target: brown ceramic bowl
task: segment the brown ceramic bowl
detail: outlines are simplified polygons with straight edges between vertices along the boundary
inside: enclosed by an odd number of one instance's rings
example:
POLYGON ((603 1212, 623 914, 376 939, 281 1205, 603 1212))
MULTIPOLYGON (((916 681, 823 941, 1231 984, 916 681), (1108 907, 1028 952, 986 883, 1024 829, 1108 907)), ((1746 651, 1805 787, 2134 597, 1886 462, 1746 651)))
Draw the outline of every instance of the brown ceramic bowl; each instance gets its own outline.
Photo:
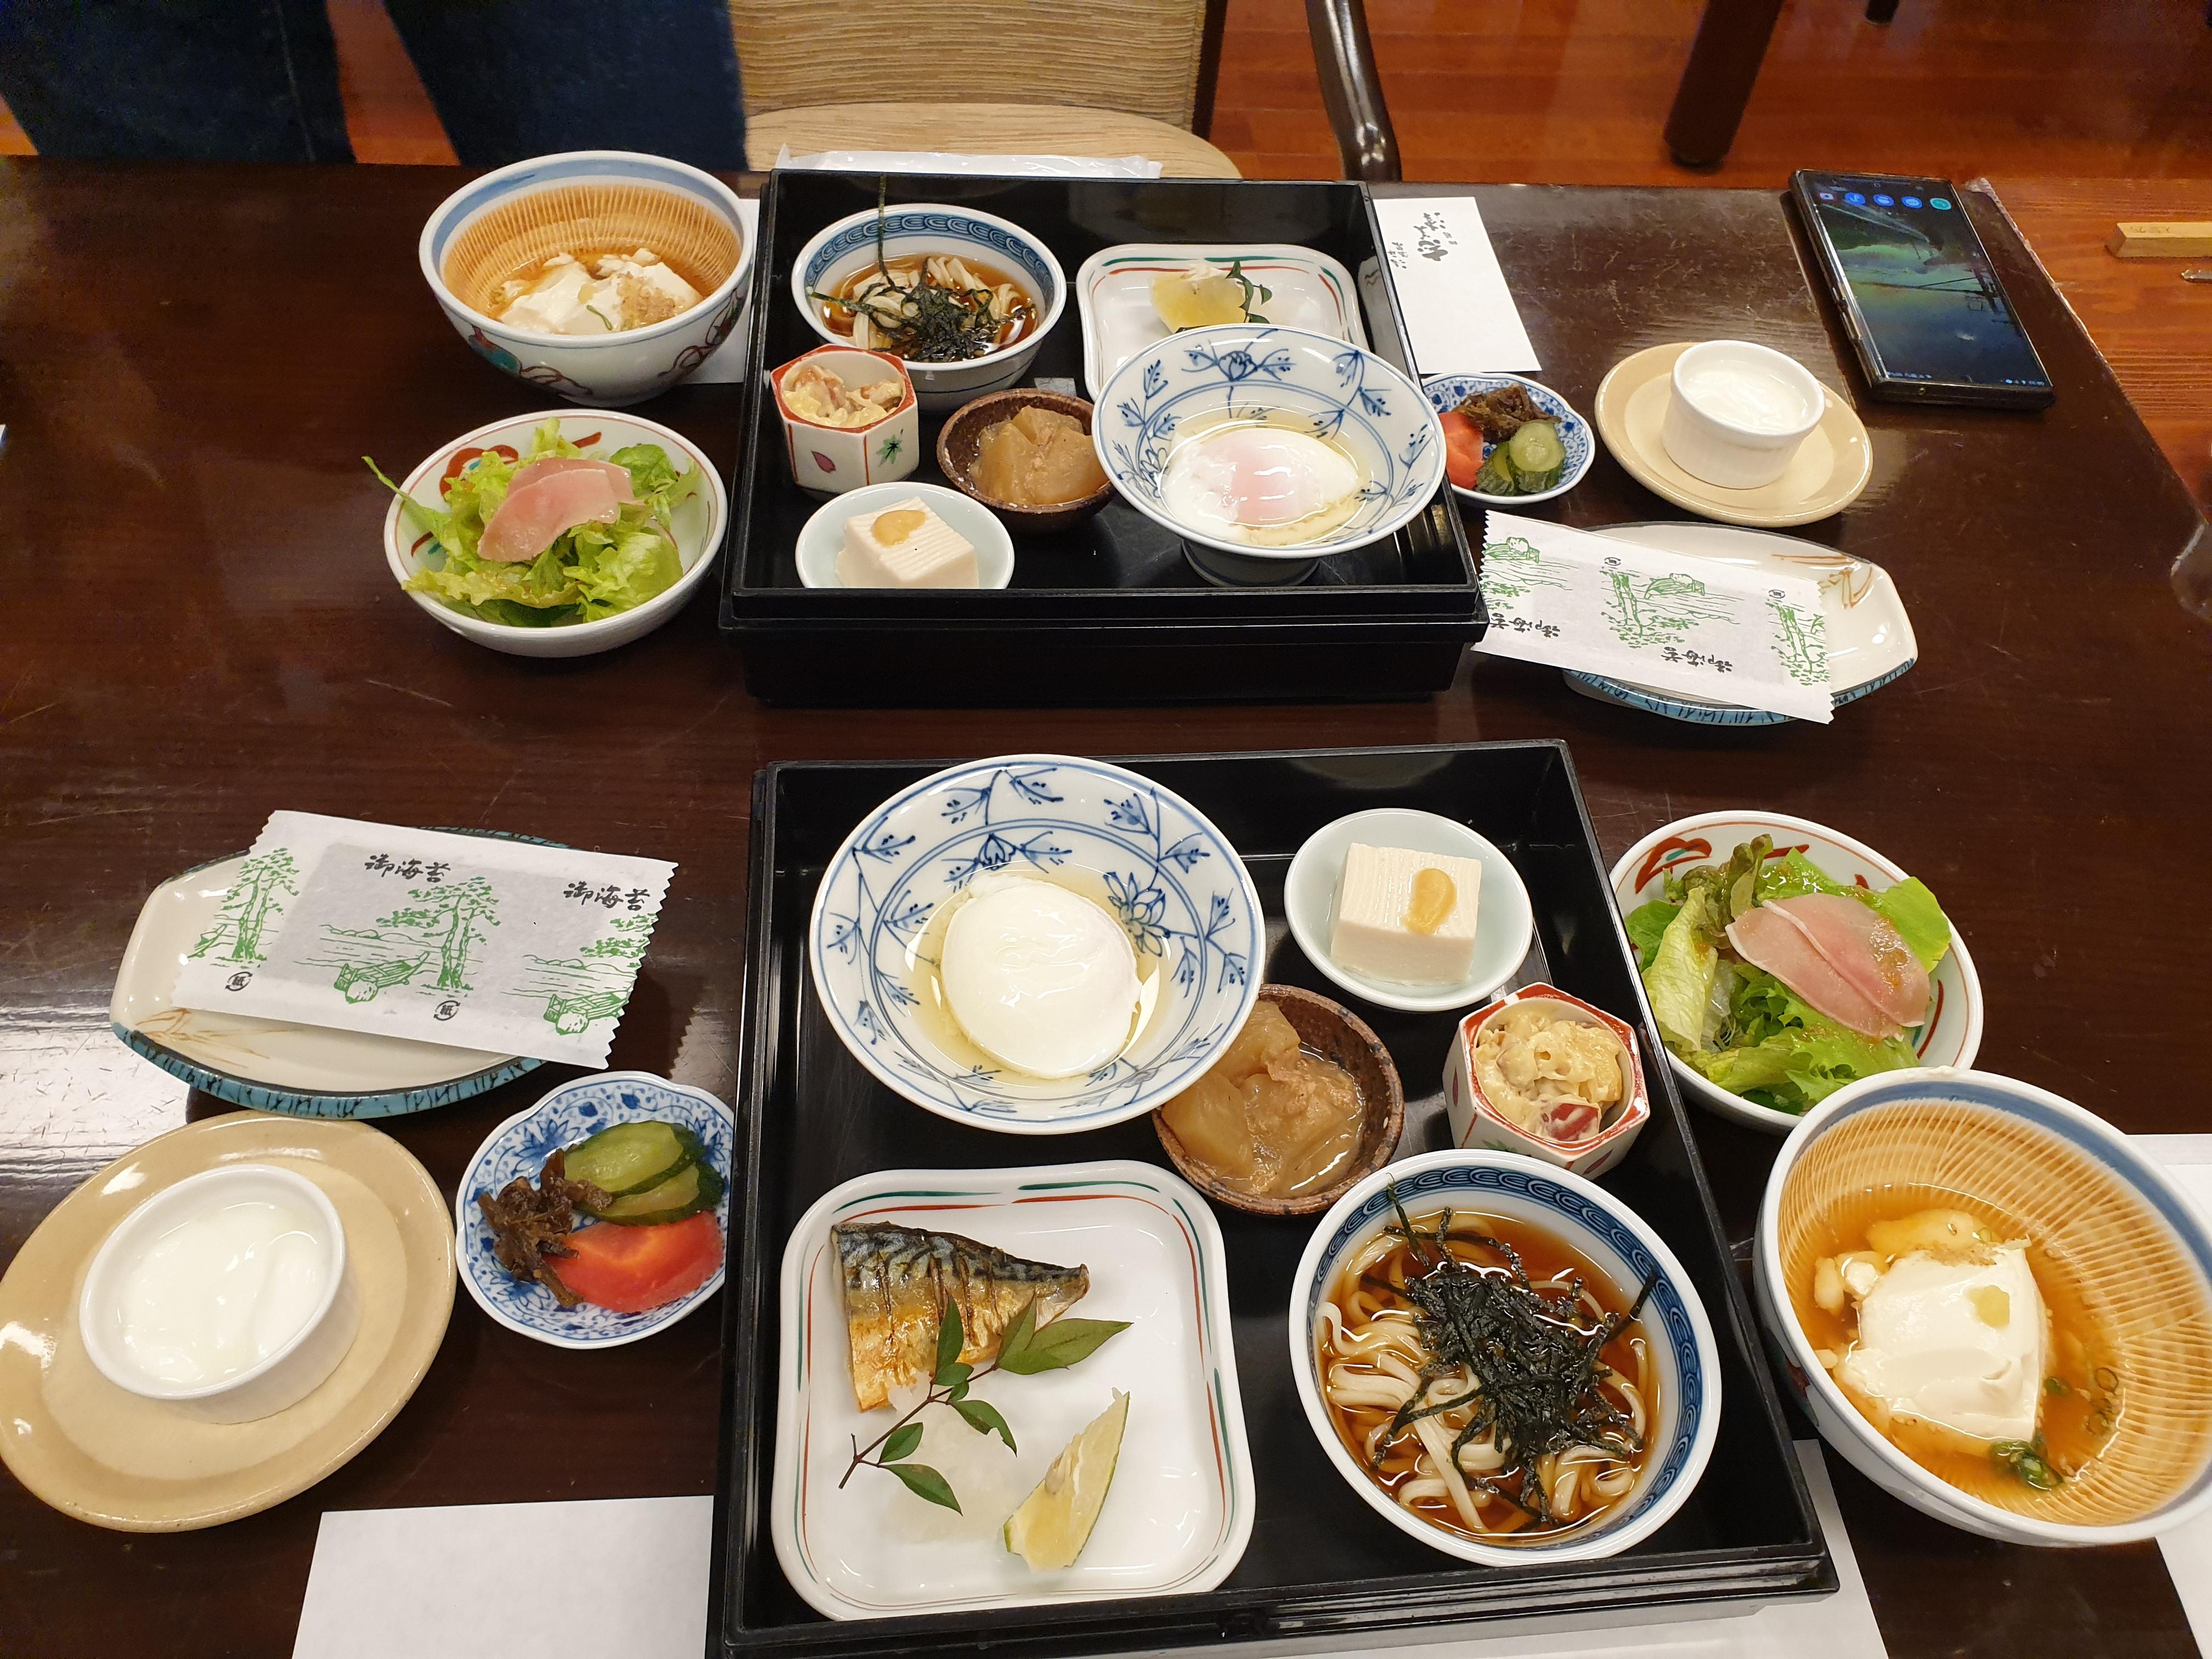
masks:
POLYGON ((1367 1115, 1357 1153, 1350 1167, 1329 1187, 1295 1196, 1283 1197, 1245 1193, 1225 1184, 1211 1169, 1190 1156, 1158 1110, 1152 1114, 1152 1125, 1169 1158, 1183 1177, 1216 1202, 1260 1215, 1290 1216, 1313 1214, 1326 1210, 1352 1186, 1392 1160, 1403 1127, 1404 1105, 1401 1079, 1384 1044, 1364 1023, 1337 1002, 1304 989, 1284 985, 1266 985, 1259 998, 1274 1003, 1298 1034, 1303 1048, 1344 1068, 1353 1079, 1367 1115))
POLYGON ((1091 426, 1092 405, 1082 398, 1030 388, 1016 388, 985 395, 961 407, 943 425, 937 438, 936 453, 940 469, 952 485, 998 514, 1012 533, 1040 533, 1063 530, 1096 514, 1115 494, 1110 481, 1082 500, 1050 507, 1028 507, 1001 502, 985 493, 972 482, 972 471, 983 430, 1011 417, 1024 406, 1037 406, 1078 419, 1087 435, 1091 426))

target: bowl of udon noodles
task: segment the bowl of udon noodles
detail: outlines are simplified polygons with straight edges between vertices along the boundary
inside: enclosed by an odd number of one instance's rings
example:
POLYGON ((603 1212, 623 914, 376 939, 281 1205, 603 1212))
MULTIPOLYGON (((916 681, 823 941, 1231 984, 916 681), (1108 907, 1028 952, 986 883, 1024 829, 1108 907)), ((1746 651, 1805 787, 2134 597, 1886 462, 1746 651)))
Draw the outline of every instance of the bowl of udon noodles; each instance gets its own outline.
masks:
POLYGON ((1325 1215, 1307 1246, 1293 1283, 1287 1334, 1300 1400, 1323 1450, 1356 1493, 1387 1522, 1445 1554, 1492 1566, 1596 1559, 1626 1550, 1664 1525, 1697 1486, 1717 1437, 1721 1406, 1718 1352, 1709 1318, 1680 1262, 1647 1224, 1594 1182, 1516 1153, 1464 1149, 1422 1154, 1392 1164, 1358 1182, 1325 1215))
POLYGON ((829 343, 891 353, 903 360, 923 411, 945 411, 981 394, 1012 386, 1024 377, 1065 307, 1067 284, 1060 266, 1046 244, 1017 225, 976 209, 939 204, 897 204, 871 208, 828 224, 800 249, 790 277, 793 301, 816 333, 829 343))
POLYGON ((1844 1086, 1809 1111, 1784 1143, 1767 1182, 1754 1242, 1754 1303, 1778 1366, 1825 1440, 1875 1483, 1923 1512, 1970 1532, 2028 1546, 2098 1546, 2145 1539, 2212 1510, 2212 1233, 2171 1178, 2117 1130, 2076 1104, 2021 1081, 1971 1069, 1928 1068, 1887 1073, 1844 1086))

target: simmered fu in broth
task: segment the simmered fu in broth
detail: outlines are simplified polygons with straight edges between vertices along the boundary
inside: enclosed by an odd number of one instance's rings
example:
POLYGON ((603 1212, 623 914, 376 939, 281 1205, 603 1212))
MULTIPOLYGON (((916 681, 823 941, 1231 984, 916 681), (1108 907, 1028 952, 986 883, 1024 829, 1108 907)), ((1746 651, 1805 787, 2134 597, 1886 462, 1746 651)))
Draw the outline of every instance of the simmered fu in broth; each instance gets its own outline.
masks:
POLYGON ((1550 1233, 1510 1218, 1446 1209, 1399 1221, 1346 1258, 1316 1332, 1323 1397, 1347 1449, 1397 1503, 1439 1528, 1484 1542, 1521 1541, 1587 1527, 1635 1491, 1656 1415, 1656 1369, 1638 1316, 1656 1279, 1626 1296, 1550 1233))
POLYGON ((948 362, 969 360, 1013 345, 1037 325, 1039 305, 1023 283, 989 264, 964 256, 934 254, 884 258, 880 252, 876 261, 837 284, 834 292, 811 294, 830 328, 848 338, 855 347, 888 351, 915 362, 948 362))

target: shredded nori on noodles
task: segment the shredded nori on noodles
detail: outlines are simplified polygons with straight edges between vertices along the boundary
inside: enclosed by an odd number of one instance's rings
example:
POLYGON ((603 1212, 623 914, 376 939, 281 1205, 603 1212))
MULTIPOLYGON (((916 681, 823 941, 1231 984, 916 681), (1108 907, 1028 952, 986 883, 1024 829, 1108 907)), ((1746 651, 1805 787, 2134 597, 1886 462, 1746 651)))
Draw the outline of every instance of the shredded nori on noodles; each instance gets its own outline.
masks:
POLYGON ((1500 1474, 1485 1476, 1459 1469, 1465 1484, 1507 1499, 1540 1522, 1555 1520, 1538 1468, 1540 1460, 1579 1445, 1625 1458, 1644 1450, 1645 1441, 1600 1389, 1605 1346, 1640 1313, 1660 1277, 1655 1266, 1628 1310, 1593 1322, 1581 1304, 1582 1279, 1539 1287, 1529 1281, 1517 1250, 1506 1243, 1473 1231, 1451 1231, 1451 1212, 1443 1212, 1433 1233, 1424 1235, 1408 1219, 1392 1188, 1399 1232, 1427 1271, 1386 1288, 1412 1302, 1426 1358, 1418 1389, 1400 1409, 1378 1444, 1386 1447, 1417 1419, 1471 1406, 1470 1421, 1455 1437, 1449 1454, 1456 1466, 1462 1448, 1487 1433, 1504 1462, 1500 1474), (1431 1383, 1463 1365, 1474 1374, 1476 1387, 1448 1401, 1425 1400, 1431 1383), (1502 1256, 1503 1267, 1482 1267, 1465 1261, 1443 1245, 1448 1238, 1471 1243, 1502 1256))
MULTIPOLYGON (((811 300, 866 317, 903 360, 925 362, 963 362, 983 356, 996 349, 998 335, 1009 319, 997 317, 992 308, 994 290, 988 288, 952 288, 922 280, 909 286, 899 283, 888 266, 884 234, 888 179, 880 182, 876 230, 878 259, 874 267, 884 283, 865 295, 848 298, 808 289, 811 300)), ((1034 317, 1034 309, 1024 298, 1017 307, 1013 317, 1034 317)))

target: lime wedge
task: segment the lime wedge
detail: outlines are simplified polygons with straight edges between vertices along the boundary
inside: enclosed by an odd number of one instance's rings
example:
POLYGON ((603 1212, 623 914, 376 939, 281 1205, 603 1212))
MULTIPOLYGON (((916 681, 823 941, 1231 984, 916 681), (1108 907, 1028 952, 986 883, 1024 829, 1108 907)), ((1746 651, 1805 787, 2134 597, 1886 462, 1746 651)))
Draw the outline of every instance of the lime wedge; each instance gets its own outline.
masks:
POLYGON ((1020 1555, 1033 1571, 1053 1571, 1073 1565, 1087 1542, 1103 1507, 1115 1473, 1127 1415, 1127 1394, 1116 1390, 1113 1403, 1070 1442, 1040 1482, 1004 1525, 1001 1534, 1007 1551, 1020 1555))

